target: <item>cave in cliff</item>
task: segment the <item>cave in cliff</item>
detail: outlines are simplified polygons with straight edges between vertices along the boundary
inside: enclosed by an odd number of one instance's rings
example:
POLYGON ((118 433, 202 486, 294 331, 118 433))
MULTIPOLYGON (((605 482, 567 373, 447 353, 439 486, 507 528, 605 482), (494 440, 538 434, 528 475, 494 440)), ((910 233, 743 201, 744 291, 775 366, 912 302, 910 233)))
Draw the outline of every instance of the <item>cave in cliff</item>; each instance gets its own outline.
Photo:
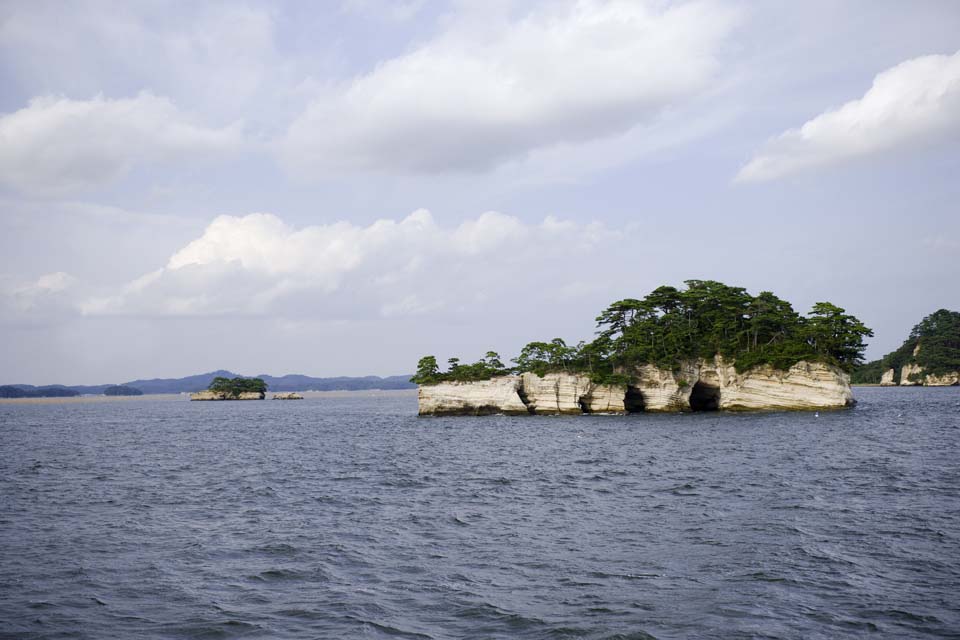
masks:
POLYGON ((627 386, 626 393, 624 399, 624 408, 627 413, 639 413, 644 411, 644 404, 642 395, 639 389, 633 386, 627 386))
POLYGON ((698 381, 693 387, 690 398, 690 406, 692 411, 715 411, 719 410, 720 398, 720 387, 706 383, 702 381, 698 381))

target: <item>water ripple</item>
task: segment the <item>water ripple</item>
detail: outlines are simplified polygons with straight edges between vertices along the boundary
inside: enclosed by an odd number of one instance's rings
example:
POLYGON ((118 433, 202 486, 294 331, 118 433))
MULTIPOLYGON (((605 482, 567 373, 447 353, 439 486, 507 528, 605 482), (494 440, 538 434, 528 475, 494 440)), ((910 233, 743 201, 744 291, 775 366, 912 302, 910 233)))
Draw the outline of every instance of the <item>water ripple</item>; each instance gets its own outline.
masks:
POLYGON ((960 626, 960 389, 859 389, 857 409, 812 416, 802 413, 416 419, 414 397, 310 399, 295 403, 201 403, 149 401, 72 405, 0 405, 0 638, 570 638, 600 640, 707 638, 957 637, 960 626))

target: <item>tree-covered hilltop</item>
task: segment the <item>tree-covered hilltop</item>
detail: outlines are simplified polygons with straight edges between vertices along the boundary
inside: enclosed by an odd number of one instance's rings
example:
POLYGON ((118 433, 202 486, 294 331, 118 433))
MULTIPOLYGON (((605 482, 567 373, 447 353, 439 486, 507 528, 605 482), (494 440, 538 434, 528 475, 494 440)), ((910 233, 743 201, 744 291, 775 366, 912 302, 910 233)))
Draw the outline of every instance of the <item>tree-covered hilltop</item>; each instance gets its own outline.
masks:
POLYGON ((59 386, 54 386, 26 389, 11 385, 0 386, 0 398, 38 398, 61 397, 75 397, 80 395, 80 393, 71 389, 59 386))
POLYGON ((137 388, 124 385, 113 385, 104 389, 103 395, 108 396, 138 396, 143 395, 143 391, 137 388))
POLYGON ((218 376, 213 379, 208 388, 209 391, 221 393, 234 398, 238 398, 240 394, 245 392, 264 393, 267 391, 267 385, 262 378, 248 378, 236 377, 232 379, 218 376))
POLYGON ((641 299, 625 299, 613 303, 596 318, 598 329, 595 340, 571 346, 558 337, 548 342, 530 342, 513 361, 514 367, 505 366, 496 352, 488 352, 484 358, 474 364, 461 364, 458 358, 450 358, 447 371, 441 371, 435 357, 427 356, 421 359, 412 381, 419 384, 433 384, 443 381, 481 380, 510 373, 533 372, 541 376, 550 372, 586 373, 596 382, 623 382, 628 377, 623 373, 642 364, 652 364, 662 368, 675 368, 681 361, 720 355, 734 362, 739 372, 765 363, 783 371, 800 361, 826 362, 850 371, 862 361, 865 337, 872 336, 872 331, 843 309, 828 302, 817 302, 806 317, 797 313, 789 303, 766 291, 752 297, 743 287, 732 287, 716 281, 687 280, 685 290, 663 285, 641 299))
POLYGON ((852 377, 853 383, 872 384, 880 383, 883 371, 894 369, 894 380, 900 380, 901 371, 904 366, 910 364, 918 365, 922 369, 923 374, 940 375, 960 370, 960 312, 940 309, 922 319, 920 323, 914 326, 907 338, 898 349, 885 355, 882 359, 869 362, 856 369, 852 377))

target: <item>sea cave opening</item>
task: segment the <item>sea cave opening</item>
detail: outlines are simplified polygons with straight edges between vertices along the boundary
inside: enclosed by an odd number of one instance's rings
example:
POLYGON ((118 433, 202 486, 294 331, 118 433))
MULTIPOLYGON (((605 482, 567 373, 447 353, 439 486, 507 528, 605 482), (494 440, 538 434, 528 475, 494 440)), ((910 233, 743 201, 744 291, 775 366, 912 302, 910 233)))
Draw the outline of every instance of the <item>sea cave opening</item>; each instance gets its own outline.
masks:
POLYGON ((720 387, 708 384, 698 381, 693 387, 690 398, 690 406, 692 411, 718 411, 720 402, 720 387))
POLYGON ((627 386, 626 394, 624 400, 624 406, 627 413, 639 413, 644 411, 644 404, 642 395, 639 389, 633 386, 627 386))

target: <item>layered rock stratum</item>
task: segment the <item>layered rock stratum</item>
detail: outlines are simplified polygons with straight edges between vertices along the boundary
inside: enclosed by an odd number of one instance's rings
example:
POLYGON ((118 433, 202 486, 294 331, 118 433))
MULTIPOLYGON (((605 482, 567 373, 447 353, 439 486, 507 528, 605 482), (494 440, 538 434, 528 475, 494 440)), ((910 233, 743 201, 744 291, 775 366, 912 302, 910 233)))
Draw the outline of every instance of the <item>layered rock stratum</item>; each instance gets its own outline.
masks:
POLYGON ((665 369, 650 365, 639 366, 630 374, 631 384, 595 384, 586 375, 569 373, 552 373, 541 376, 531 373, 499 377, 477 382, 447 382, 419 386, 419 415, 456 415, 521 414, 554 415, 591 413, 676 412, 703 410, 750 411, 755 410, 807 410, 841 408, 854 404, 848 375, 839 368, 820 363, 799 362, 784 372, 765 365, 738 374, 733 363, 717 359, 683 362, 675 369, 665 369))

